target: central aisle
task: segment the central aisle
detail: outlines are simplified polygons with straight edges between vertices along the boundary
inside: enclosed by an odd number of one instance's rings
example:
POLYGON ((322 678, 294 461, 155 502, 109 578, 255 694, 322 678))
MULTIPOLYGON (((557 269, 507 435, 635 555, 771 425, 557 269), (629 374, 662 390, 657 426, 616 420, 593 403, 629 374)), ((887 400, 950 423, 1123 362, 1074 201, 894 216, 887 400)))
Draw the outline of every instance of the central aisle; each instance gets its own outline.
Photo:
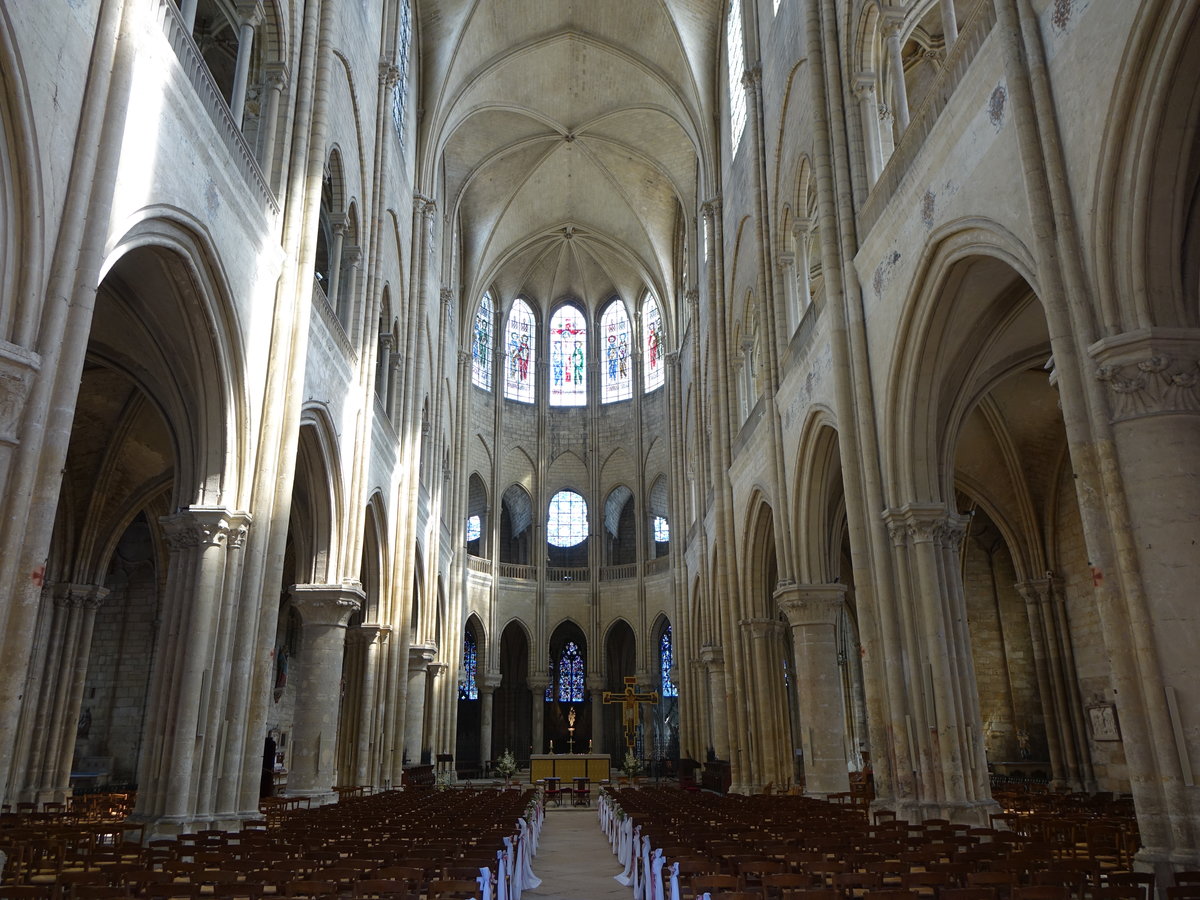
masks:
POLYGON ((539 839, 537 856, 532 861, 533 872, 543 880, 537 890, 523 891, 522 897, 535 897, 547 900, 597 900, 601 898, 631 898, 632 888, 620 885, 614 878, 623 871, 600 828, 595 807, 587 809, 548 809, 539 839))

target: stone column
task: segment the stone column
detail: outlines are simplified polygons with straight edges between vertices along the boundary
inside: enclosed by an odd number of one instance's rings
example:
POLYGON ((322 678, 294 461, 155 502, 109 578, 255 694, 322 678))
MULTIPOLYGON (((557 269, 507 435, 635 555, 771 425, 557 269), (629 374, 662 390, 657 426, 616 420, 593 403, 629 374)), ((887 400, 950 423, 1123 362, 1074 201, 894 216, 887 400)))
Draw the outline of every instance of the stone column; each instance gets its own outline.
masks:
POLYGON ((495 691, 500 685, 501 679, 498 674, 486 674, 478 680, 479 697, 481 705, 480 710, 480 758, 481 768, 494 758, 492 748, 494 696, 495 691))
POLYGON ((331 307, 337 312, 340 287, 343 247, 344 239, 347 226, 344 215, 336 212, 331 218, 331 229, 333 233, 333 241, 332 246, 328 248, 329 272, 329 278, 326 287, 327 299, 331 307))
POLYGON ((846 586, 841 584, 787 585, 776 591, 775 597, 791 628, 796 664, 797 694, 800 709, 801 741, 804 755, 805 795, 820 796, 849 791, 848 768, 846 754, 845 699, 843 695, 836 637, 837 622, 844 609, 846 586))
POLYGON ((998 809, 990 797, 977 688, 961 580, 959 548, 964 535, 963 518, 949 512, 940 504, 911 504, 884 513, 895 544, 898 580, 903 596, 900 602, 914 611, 904 622, 909 691, 904 725, 909 741, 919 757, 920 773, 914 797, 921 815, 971 823, 987 823, 987 814, 998 809))
POLYGON ((287 790, 289 796, 307 797, 322 803, 332 800, 336 765, 335 754, 340 691, 347 622, 352 614, 360 609, 365 597, 360 589, 337 585, 295 585, 290 590, 292 602, 302 622, 298 680, 291 746, 291 762, 287 790))
POLYGON ((137 818, 155 823, 154 834, 187 827, 197 811, 198 796, 210 797, 209 784, 200 785, 200 772, 206 751, 211 751, 221 739, 208 728, 210 703, 224 703, 224 696, 214 696, 211 686, 216 665, 228 666, 228 659, 216 659, 222 600, 227 588, 227 543, 231 532, 249 520, 247 515, 206 505, 194 507, 160 519, 170 553, 149 696, 143 728, 143 749, 139 764, 137 818))
POLYGON ((592 718, 592 742, 596 752, 604 752, 603 702, 604 680, 601 676, 588 679, 587 686, 591 698, 592 718))
POLYGON ((751 729, 754 736, 752 754, 753 775, 747 786, 753 793, 768 783, 782 784, 789 771, 779 764, 779 754, 786 745, 781 729, 786 722, 786 706, 781 695, 782 687, 781 670, 772 664, 772 658, 778 654, 772 652, 771 641, 777 637, 781 626, 776 619, 763 617, 743 620, 740 624, 750 640, 746 658, 750 668, 748 683, 751 689, 749 696, 751 729))
POLYGON ((799 210, 793 228, 793 241, 796 264, 796 270, 798 301, 798 320, 802 317, 812 301, 812 295, 810 277, 810 270, 811 264, 809 252, 809 245, 812 229, 812 221, 805 215, 801 215, 799 210))
POLYGON ((889 73, 893 83, 893 102, 900 135, 907 129, 909 122, 909 110, 907 92, 901 50, 901 30, 903 26, 903 12, 889 12, 883 16, 883 29, 886 39, 889 73))
POLYGON ((1093 581, 1099 588, 1106 577, 1119 581, 1130 632, 1105 635, 1110 652, 1133 659, 1140 682, 1136 692, 1114 693, 1118 723, 1126 709, 1132 722, 1139 713, 1148 726, 1142 734, 1135 728, 1123 728, 1132 787, 1140 816, 1160 802, 1162 820, 1171 822, 1171 836, 1145 838, 1143 856, 1152 859, 1168 855, 1176 868, 1200 867, 1200 792, 1195 785, 1200 768, 1200 731, 1194 711, 1200 710, 1200 655, 1196 651, 1196 636, 1200 629, 1200 605, 1196 601, 1196 586, 1200 579, 1200 480, 1196 476, 1200 442, 1200 329, 1149 328, 1105 338, 1091 347, 1096 378, 1105 390, 1125 509, 1110 511, 1114 541, 1124 557, 1121 573, 1093 571, 1093 581), (1162 799, 1148 797, 1151 782, 1162 799), (1143 745, 1142 752, 1131 752, 1134 741, 1143 745))
POLYGON ((63 802, 70 794, 69 779, 96 612, 109 590, 95 585, 60 584, 53 587, 53 614, 47 642, 40 648, 45 655, 37 685, 30 685, 35 693, 37 714, 33 722, 26 775, 27 787, 22 796, 37 802, 63 802))
POLYGON ((267 63, 266 70, 267 101, 263 121, 263 130, 260 145, 259 163, 266 183, 270 186, 274 175, 274 166, 278 128, 279 111, 282 93, 288 82, 288 69, 282 62, 267 63))
POLYGON ((424 726, 429 665, 436 656, 436 648, 430 645, 419 645, 410 645, 407 675, 407 697, 405 707, 404 740, 404 752, 410 766, 420 764, 425 739, 424 726))
POLYGON ((450 665, 442 661, 434 661, 428 665, 428 724, 426 741, 431 751, 431 761, 436 764, 436 755, 447 753, 453 751, 453 746, 448 746, 445 732, 446 704, 446 687, 453 686, 457 691, 457 684, 449 682, 446 676, 450 665))
POLYGON ((858 74, 854 84, 854 92, 859 102, 866 153, 867 172, 871 186, 877 181, 882 171, 883 161, 880 138, 878 110, 879 106, 876 95, 876 76, 872 71, 858 74))
POLYGON ((532 696, 532 752, 536 754, 543 753, 545 747, 544 730, 545 692, 550 683, 548 675, 530 675, 527 680, 532 696))
POLYGON ((375 732, 374 712, 376 707, 376 672, 378 664, 381 628, 378 624, 365 624, 352 631, 353 638, 362 644, 362 668, 360 706, 358 716, 358 729, 354 771, 356 784, 363 785, 371 783, 370 762, 372 751, 372 737, 375 732))
POLYGON ((957 39, 958 31, 954 0, 939 0, 943 29, 943 36, 945 48, 947 53, 957 39))
POLYGON ((344 303, 339 299, 337 307, 347 334, 355 351, 361 353, 360 341, 365 327, 361 319, 358 285, 358 278, 363 255, 360 246, 349 246, 344 251, 344 262, 346 269, 344 279, 346 283, 342 291, 346 298, 344 303))
POLYGON ((727 718, 727 699, 725 686, 724 655, 721 647, 712 644, 701 647, 701 660, 707 673, 711 715, 711 733, 712 747, 718 759, 729 760, 729 748, 727 718))
POLYGON ((183 27, 187 34, 190 36, 193 30, 198 6, 198 0, 180 0, 180 16, 183 27))
POLYGON ((240 129, 243 124, 247 85, 255 31, 263 19, 264 11, 261 0, 240 0, 235 5, 238 22, 238 45, 234 77, 230 100, 230 108, 236 127, 240 129))

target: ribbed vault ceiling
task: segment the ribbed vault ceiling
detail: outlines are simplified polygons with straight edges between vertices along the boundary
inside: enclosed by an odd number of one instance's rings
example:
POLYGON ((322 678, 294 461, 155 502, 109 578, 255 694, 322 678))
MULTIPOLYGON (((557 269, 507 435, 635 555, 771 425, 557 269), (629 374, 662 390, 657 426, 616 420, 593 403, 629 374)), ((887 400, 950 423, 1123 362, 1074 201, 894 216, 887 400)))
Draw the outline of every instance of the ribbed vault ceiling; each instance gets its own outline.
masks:
POLYGON ((425 183, 436 182, 461 231, 463 302, 469 307, 484 288, 494 287, 503 303, 522 293, 544 309, 563 297, 581 298, 595 304, 616 293, 634 302, 647 287, 670 305, 669 285, 677 283, 676 239, 684 224, 684 210, 695 210, 703 147, 708 145, 721 0, 420 0, 424 142, 438 169, 424 172, 425 183))

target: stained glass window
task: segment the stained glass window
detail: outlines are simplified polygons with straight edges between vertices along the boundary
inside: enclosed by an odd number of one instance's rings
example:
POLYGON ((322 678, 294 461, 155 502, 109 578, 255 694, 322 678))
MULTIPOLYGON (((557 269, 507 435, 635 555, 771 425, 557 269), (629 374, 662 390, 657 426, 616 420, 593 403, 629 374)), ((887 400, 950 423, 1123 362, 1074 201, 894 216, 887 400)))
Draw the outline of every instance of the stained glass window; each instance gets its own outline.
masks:
POLYGON ((507 354, 505 382, 505 397, 527 403, 535 402, 535 380, 532 376, 535 370, 536 354, 535 320, 531 309, 524 300, 516 298, 510 311, 505 341, 507 354))
POLYGON ((668 520, 664 517, 660 516, 655 516, 653 520, 653 528, 654 542, 661 543, 669 542, 670 538, 670 532, 668 520))
POLYGON ((678 696, 678 688, 671 678, 671 669, 673 665, 672 634, 672 627, 668 624, 663 633, 660 643, 660 656, 662 689, 661 693, 664 698, 678 696))
POLYGON ((490 391, 492 387, 492 348, 493 306, 490 294, 485 293, 480 303, 474 323, 474 336, 472 344, 472 380, 475 385, 490 391))
POLYGON ((730 119, 730 133, 731 155, 736 155, 747 122, 746 95, 742 85, 742 80, 745 70, 741 0, 731 0, 726 25, 726 49, 730 119))
POLYGON ((559 659, 557 677, 558 684, 557 697, 560 702, 576 703, 584 700, 585 667, 584 660, 576 643, 572 641, 566 644, 559 659))
POLYGON ((397 57, 397 77, 392 96, 392 112, 394 124, 402 149, 405 143, 406 117, 406 107, 408 91, 408 74, 412 35, 411 9, 409 0, 402 0, 400 7, 399 47, 397 57))
POLYGON ((481 517, 478 515, 471 515, 466 522, 466 540, 470 542, 479 540, 481 533, 481 517))
POLYGON ((588 518, 587 503, 581 495, 571 491, 560 491, 552 497, 549 505, 547 525, 547 539, 550 544, 559 547, 574 547, 588 536, 588 518))
POLYGON ((586 321, 578 308, 564 304, 553 316, 550 326, 550 404, 562 406, 581 406, 587 403, 586 388, 587 332, 586 321))
POLYGON ((478 700, 477 675, 477 647, 473 632, 469 628, 465 630, 461 673, 459 685, 459 700, 478 700))
POLYGON ((643 326, 644 390, 648 393, 662 386, 664 382, 665 368, 662 321, 658 305, 654 297, 648 295, 643 304, 642 314, 643 326))
POLYGON ((632 398, 632 368, 630 356, 630 323, 623 304, 620 300, 614 300, 608 307, 601 319, 600 327, 601 331, 601 402, 606 403, 632 398))

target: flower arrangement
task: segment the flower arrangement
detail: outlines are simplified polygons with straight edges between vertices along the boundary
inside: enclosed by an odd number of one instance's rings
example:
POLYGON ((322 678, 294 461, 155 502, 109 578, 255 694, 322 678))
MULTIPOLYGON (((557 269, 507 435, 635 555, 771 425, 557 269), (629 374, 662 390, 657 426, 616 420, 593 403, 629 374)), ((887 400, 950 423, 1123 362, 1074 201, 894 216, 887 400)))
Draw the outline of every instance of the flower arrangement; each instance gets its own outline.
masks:
POLYGON ((511 750, 506 748, 499 758, 493 763, 493 770, 507 781, 517 772, 517 764, 514 756, 511 750))
POLYGON ((621 767, 626 776, 632 778, 640 774, 642 770, 641 762, 634 753, 633 750, 627 750, 621 767))

